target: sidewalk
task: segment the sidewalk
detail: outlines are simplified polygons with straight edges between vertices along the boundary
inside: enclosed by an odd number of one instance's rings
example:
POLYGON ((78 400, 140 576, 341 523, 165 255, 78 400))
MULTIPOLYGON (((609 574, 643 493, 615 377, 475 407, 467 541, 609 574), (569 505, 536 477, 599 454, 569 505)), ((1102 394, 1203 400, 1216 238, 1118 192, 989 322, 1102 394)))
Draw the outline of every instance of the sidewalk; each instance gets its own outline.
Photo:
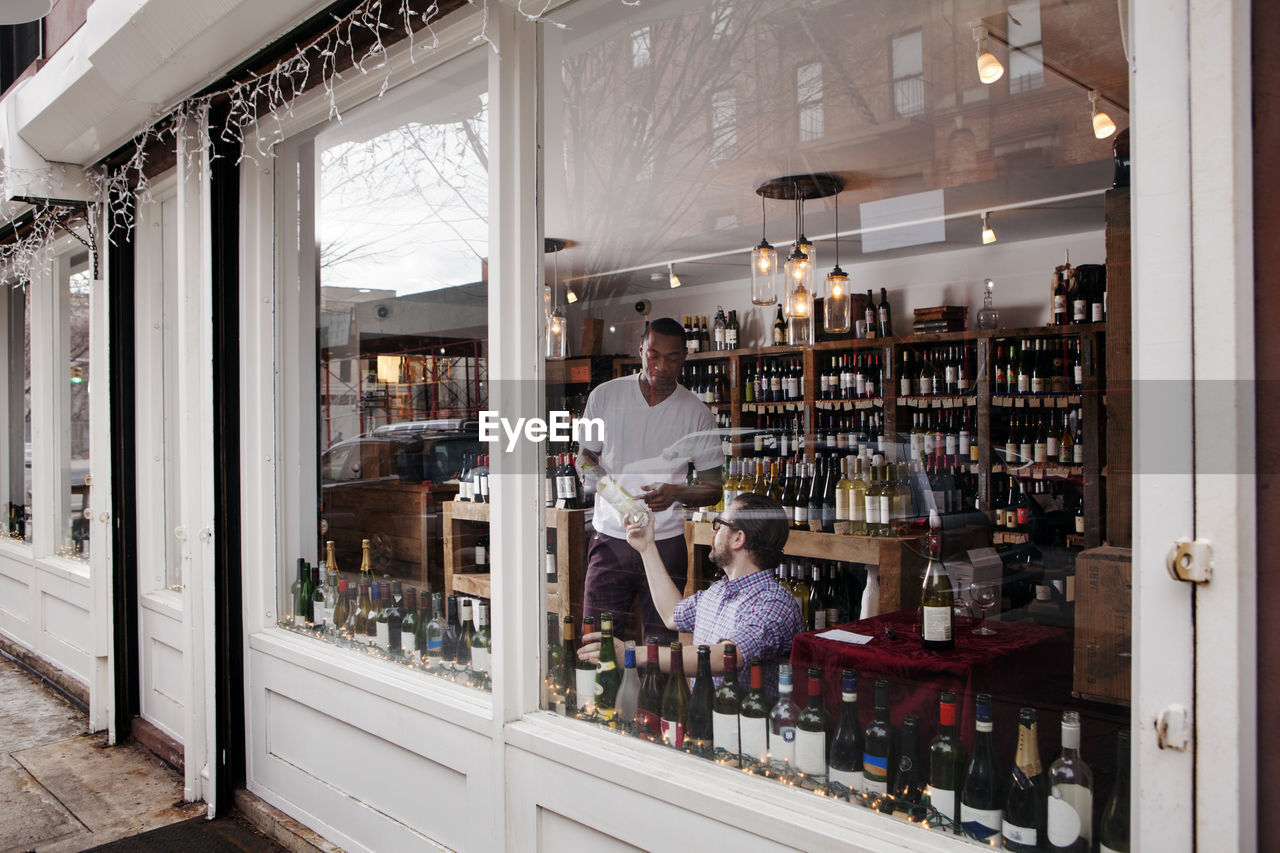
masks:
POLYGON ((86 734, 86 715, 6 658, 0 656, 0 851, 39 851, 43 853, 78 851, 205 814, 204 803, 182 803, 182 779, 174 770, 132 743, 108 749, 104 734, 86 734))

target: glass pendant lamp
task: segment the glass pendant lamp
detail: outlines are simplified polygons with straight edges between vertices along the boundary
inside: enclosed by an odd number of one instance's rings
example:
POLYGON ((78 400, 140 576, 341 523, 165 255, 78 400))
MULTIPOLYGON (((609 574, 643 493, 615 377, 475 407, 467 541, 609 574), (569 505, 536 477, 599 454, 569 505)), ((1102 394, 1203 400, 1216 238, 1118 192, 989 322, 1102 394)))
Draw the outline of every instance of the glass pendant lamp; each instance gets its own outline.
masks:
POLYGON ((788 319, 788 344, 795 346, 813 345, 813 325, 814 296, 813 291, 813 267, 809 255, 801 248, 808 243, 801 231, 801 213, 803 198, 797 193, 797 237, 784 268, 786 291, 784 313, 788 319))
POLYGON ((553 241, 549 238, 546 242, 546 249, 555 255, 553 279, 551 287, 551 311, 547 317, 546 326, 546 357, 553 359, 564 359, 568 352, 567 340, 568 336, 566 315, 558 303, 558 253, 564 246, 563 241, 553 241))
POLYGON ((751 299, 753 304, 759 306, 774 305, 777 301, 777 251, 767 240, 765 236, 764 196, 761 194, 762 216, 762 240, 753 250, 751 255, 752 285, 751 299))
POLYGON ((839 233, 838 206, 838 193, 835 197, 835 264, 831 272, 826 276, 824 291, 824 330, 831 333, 847 333, 851 326, 851 299, 848 276, 840 267, 838 261, 839 233))

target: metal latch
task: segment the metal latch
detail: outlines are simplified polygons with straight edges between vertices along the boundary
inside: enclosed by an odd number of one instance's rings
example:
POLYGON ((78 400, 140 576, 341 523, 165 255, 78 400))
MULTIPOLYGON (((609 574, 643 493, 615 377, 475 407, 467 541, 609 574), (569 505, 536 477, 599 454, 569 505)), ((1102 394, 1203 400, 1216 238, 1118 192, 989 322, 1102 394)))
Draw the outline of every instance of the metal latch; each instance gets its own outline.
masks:
POLYGON ((1166 560, 1169 573, 1174 580, 1200 584, 1209 583, 1212 573, 1211 544, 1206 540, 1181 538, 1176 540, 1169 550, 1166 560))
POLYGON ((1165 708, 1157 715, 1156 723, 1157 744, 1160 749, 1169 749, 1177 751, 1186 751, 1190 744, 1190 714, 1185 706, 1175 704, 1165 708))

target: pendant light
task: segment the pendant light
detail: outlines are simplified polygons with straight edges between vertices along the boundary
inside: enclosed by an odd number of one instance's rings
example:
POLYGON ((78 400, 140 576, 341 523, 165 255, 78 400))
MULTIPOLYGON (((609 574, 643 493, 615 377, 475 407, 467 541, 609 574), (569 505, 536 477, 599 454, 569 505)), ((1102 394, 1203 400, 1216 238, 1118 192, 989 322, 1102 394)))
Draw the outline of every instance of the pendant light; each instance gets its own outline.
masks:
POLYGON ((668 266, 668 279, 669 287, 673 289, 680 287, 682 283, 679 277, 674 273, 673 264, 669 263, 668 266))
POLYGON ((785 263, 786 297, 784 312, 787 317, 804 319, 811 317, 812 289, 812 267, 809 256, 801 247, 805 241, 801 232, 801 214, 803 199, 798 193, 796 199, 796 236, 792 250, 785 263))
POLYGON ((777 300, 776 284, 777 262, 777 253, 774 247, 769 244, 765 236, 765 211, 764 207, 765 197, 761 194, 762 218, 762 240, 753 250, 751 255, 752 285, 751 300, 753 305, 762 306, 774 305, 777 300))
POLYGON ((998 81, 1004 74, 1004 66, 991 51, 987 43, 988 31, 985 26, 974 26, 972 32, 974 40, 977 44, 976 64, 980 81, 986 85, 990 85, 998 81))
POLYGON ((544 249, 554 255, 554 263, 553 282, 551 290, 552 298, 552 310, 547 319, 546 328, 546 358, 561 359, 567 357, 567 319, 557 300, 558 282, 558 254, 565 242, 548 238, 544 249))
POLYGON ((831 272, 826 276, 824 290, 824 330, 833 333, 843 333, 849 331, 851 324, 851 297, 849 287, 849 277, 840 267, 838 261, 838 252, 839 242, 838 193, 835 197, 835 264, 831 272))
POLYGON ((1091 106, 1091 114, 1093 130, 1096 138, 1100 140, 1110 137, 1116 130, 1116 125, 1107 113, 1098 109, 1097 104, 1099 93, 1095 90, 1090 90, 1087 95, 1091 106))

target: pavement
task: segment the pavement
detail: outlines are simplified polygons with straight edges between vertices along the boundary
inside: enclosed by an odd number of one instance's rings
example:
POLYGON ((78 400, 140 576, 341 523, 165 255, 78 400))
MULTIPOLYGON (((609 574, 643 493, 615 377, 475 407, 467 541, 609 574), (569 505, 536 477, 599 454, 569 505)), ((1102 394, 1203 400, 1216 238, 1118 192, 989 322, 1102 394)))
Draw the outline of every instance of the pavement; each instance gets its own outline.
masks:
POLYGON ((183 780, 177 772, 134 743, 107 748, 104 733, 88 734, 85 714, 7 658, 0 656, 0 851, 39 851, 43 853, 67 853, 91 848, 205 815, 205 803, 183 803, 183 780))

